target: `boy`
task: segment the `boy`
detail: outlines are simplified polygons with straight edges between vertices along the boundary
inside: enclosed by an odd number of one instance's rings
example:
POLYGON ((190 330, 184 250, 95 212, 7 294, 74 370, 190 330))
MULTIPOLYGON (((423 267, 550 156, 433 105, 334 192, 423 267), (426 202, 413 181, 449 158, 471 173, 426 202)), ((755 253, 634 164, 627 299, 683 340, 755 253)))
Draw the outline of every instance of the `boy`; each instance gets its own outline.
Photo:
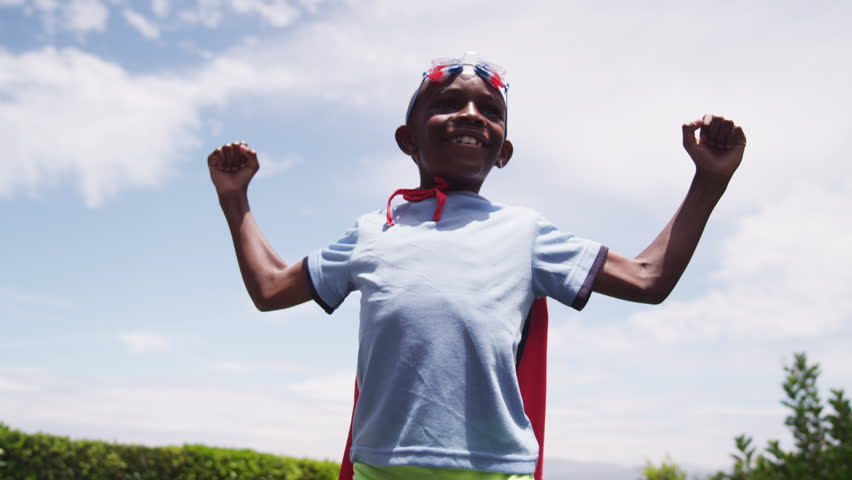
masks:
POLYGON ((505 137, 507 117, 506 88, 500 68, 468 55, 461 59, 437 60, 414 93, 403 125, 396 130, 397 145, 418 166, 421 188, 394 192, 385 211, 363 215, 341 240, 293 265, 286 265, 265 241, 248 207, 247 186, 259 166, 255 152, 243 143, 224 145, 208 156, 209 171, 229 225, 244 282, 256 306, 263 311, 290 307, 314 299, 330 314, 353 289, 362 292, 357 379, 360 395, 353 417, 351 456, 357 480, 434 478, 459 479, 532 479, 539 450, 519 394, 515 361, 524 322, 534 299, 547 296, 581 310, 593 291, 635 302, 660 303, 673 289, 691 257, 710 214, 742 159, 746 141, 742 129, 722 117, 709 117, 683 125, 683 143, 697 170, 684 202, 656 239, 634 260, 595 243, 562 233, 533 210, 493 204, 477 193, 493 167, 504 168, 512 158, 513 146, 505 137), (391 208, 391 200, 399 193, 408 201, 391 208))

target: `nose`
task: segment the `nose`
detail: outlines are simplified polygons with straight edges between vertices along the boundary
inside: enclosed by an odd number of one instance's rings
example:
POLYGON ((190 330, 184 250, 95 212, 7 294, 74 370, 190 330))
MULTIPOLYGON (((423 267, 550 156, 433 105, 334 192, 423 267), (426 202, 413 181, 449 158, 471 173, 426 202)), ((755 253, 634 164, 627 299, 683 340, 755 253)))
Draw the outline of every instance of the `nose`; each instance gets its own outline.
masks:
POLYGON ((480 127, 485 125, 485 120, 473 101, 469 101, 464 106, 456 115, 457 122, 480 127))

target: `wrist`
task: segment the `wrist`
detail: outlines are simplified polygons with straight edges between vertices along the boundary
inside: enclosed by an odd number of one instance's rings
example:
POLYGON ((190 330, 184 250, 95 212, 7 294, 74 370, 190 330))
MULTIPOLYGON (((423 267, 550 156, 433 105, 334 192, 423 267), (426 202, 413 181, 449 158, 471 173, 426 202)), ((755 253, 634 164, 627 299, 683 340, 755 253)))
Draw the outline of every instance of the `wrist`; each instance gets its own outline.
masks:
POLYGON ((245 190, 239 190, 233 191, 219 193, 218 197, 220 206, 225 213, 248 211, 249 207, 247 193, 245 190))
POLYGON ((694 175, 693 184, 708 193, 714 193, 720 196, 724 193, 732 177, 715 174, 697 169, 694 175))

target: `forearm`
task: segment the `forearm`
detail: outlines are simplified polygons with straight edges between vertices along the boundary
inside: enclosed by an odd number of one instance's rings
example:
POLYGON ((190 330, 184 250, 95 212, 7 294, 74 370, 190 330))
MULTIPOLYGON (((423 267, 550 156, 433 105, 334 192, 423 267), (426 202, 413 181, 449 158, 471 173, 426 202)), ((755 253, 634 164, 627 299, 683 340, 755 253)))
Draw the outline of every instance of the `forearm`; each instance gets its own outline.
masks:
POLYGON ((742 160, 746 142, 745 134, 740 127, 722 117, 705 115, 703 119, 684 124, 682 128, 684 147, 696 165, 696 173, 685 198, 673 217, 652 243, 634 259, 627 258, 610 250, 603 268, 596 278, 593 287, 594 291, 626 300, 648 303, 660 303, 670 294, 690 261, 708 220, 712 212, 742 160), (695 133, 701 127, 700 141, 696 140, 695 133))
POLYGON ((690 261, 712 212, 727 187, 727 181, 696 173, 684 200, 670 221, 649 246, 635 258, 642 271, 643 288, 648 295, 649 303, 658 303, 665 299, 674 288, 690 261))
POLYGON ((281 287, 281 278, 288 265, 276 254, 263 235, 250 209, 248 200, 245 193, 220 197, 220 205, 228 223, 241 273, 243 280, 248 292, 258 309, 263 310, 271 309, 270 302, 279 292, 281 287))

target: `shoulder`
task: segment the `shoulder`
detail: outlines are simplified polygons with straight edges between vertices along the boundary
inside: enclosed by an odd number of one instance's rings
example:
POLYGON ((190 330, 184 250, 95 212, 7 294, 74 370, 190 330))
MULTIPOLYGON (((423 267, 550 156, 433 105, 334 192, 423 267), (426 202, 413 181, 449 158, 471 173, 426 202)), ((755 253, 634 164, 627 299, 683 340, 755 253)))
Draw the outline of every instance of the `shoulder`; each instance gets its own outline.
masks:
POLYGON ((497 217, 503 221, 507 221, 515 223, 519 225, 536 225, 544 223, 549 224, 550 222, 536 209, 524 206, 510 205, 494 202, 492 204, 497 217))
POLYGON ((511 238, 525 243, 530 241, 539 234, 542 224, 549 224, 537 210, 524 206, 510 205, 498 202, 488 202, 488 215, 480 215, 478 219, 482 227, 490 231, 494 231, 498 233, 500 241, 507 241, 511 238))
POLYGON ((383 209, 368 212, 363 214, 356 218, 355 225, 359 227, 364 226, 369 227, 377 224, 384 225, 386 218, 386 211, 383 209))
POLYGON ((451 195, 449 198, 457 201, 460 207, 465 208, 493 213, 505 218, 528 219, 532 219, 542 216, 539 212, 534 209, 523 206, 511 205, 497 201, 492 201, 487 198, 471 192, 459 192, 455 195, 451 195))
POLYGON ((386 214, 385 210, 375 210, 362 214, 356 218, 350 229, 354 231, 368 231, 383 227, 386 222, 386 214))
POLYGON ((331 245, 349 244, 353 245, 360 242, 364 234, 383 227, 384 221, 384 211, 374 211, 357 216, 355 221, 346 228, 340 239, 331 245))
POLYGON ((534 220, 539 218, 543 218, 541 213, 534 209, 526 206, 506 205, 505 204, 495 203, 495 204, 503 214, 513 217, 534 220))
POLYGON ((571 230, 563 230, 542 213, 536 209, 524 206, 508 206, 500 205, 500 216, 503 221, 513 225, 516 229, 532 236, 536 242, 547 241, 556 238, 565 240, 577 238, 571 230))
POLYGON ((385 209, 367 212, 357 217, 354 223, 350 228, 349 235, 353 236, 359 244, 377 239, 381 234, 387 230, 387 215, 385 209))

